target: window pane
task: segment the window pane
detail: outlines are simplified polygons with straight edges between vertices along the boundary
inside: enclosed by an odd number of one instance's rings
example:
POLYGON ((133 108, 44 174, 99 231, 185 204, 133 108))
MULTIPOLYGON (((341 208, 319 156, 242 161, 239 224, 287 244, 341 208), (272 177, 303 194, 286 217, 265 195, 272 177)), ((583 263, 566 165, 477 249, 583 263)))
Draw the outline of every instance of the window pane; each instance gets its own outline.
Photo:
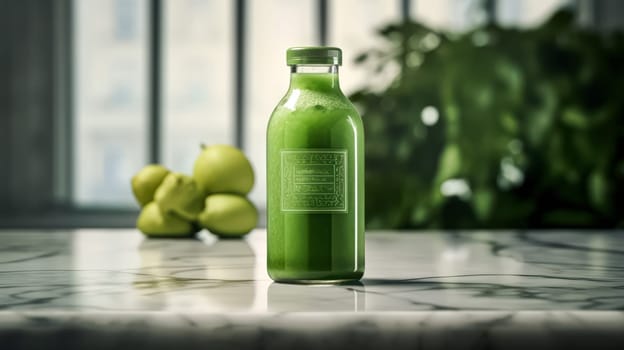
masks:
MULTIPOLYGON (((487 17, 484 8, 484 2, 477 0, 440 0, 438 1, 416 1, 412 3, 411 12, 412 18, 436 29, 455 31, 464 31, 484 22, 487 17)), ((497 22, 504 25, 525 26, 534 26, 547 18, 551 13, 562 5, 569 4, 571 0, 500 0, 495 1, 497 22)))
POLYGON ((146 46, 147 32, 147 0, 81 0, 73 2, 75 15, 74 34, 75 69, 74 74, 74 167, 73 171, 74 181, 73 190, 74 202, 79 205, 93 205, 130 206, 133 202, 129 188, 129 178, 146 162, 147 64, 146 46))
POLYGON ((317 0, 294 1, 288 0, 248 0, 249 7, 247 19, 247 52, 246 63, 247 67, 246 94, 247 98, 246 109, 245 151, 250 156, 256 172, 256 183, 251 195, 251 200, 262 208, 266 206, 266 178, 265 174, 266 158, 265 152, 266 142, 266 129, 268 120, 273 109, 286 92, 289 84, 289 71, 285 61, 285 52, 288 47, 299 46, 317 45, 316 25, 317 17, 317 0))
POLYGON ((233 85, 233 15, 234 3, 228 0, 177 0, 163 2, 164 23, 163 64, 164 68, 163 85, 163 163, 174 170, 190 173, 195 159, 199 152, 199 143, 214 144, 220 143, 232 144, 234 132, 233 101, 232 93, 233 85))
POLYGON ((500 23, 506 25, 510 25, 524 27, 529 27, 538 25, 545 20, 555 11, 562 6, 570 3, 570 0, 525 0, 521 1, 513 0, 499 0, 497 3, 497 18, 500 23))
POLYGON ((469 29, 479 23, 482 23, 487 17, 483 5, 484 1, 478 0, 439 0, 437 1, 416 1, 412 3, 411 10, 411 16, 414 20, 419 21, 435 29, 453 31, 461 31, 469 29))
POLYGON ((329 44, 341 48, 343 52, 343 65, 340 70, 340 82, 343 92, 348 94, 363 86, 368 76, 368 71, 361 67, 355 66, 354 58, 361 53, 373 47, 378 47, 383 44, 375 34, 377 29, 391 22, 395 22, 401 19, 400 1, 374 0, 342 0, 340 1, 331 1, 329 11, 329 44))

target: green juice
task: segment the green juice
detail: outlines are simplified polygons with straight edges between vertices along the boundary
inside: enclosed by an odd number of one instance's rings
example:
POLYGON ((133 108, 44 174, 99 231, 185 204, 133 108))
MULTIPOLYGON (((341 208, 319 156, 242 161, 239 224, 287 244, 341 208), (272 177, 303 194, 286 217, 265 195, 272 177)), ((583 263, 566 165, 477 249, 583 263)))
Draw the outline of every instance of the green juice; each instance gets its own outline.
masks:
MULTIPOLYGON (((267 138, 267 259, 269 276, 276 281, 306 283, 332 283, 360 279, 364 271, 364 138, 361 118, 353 106, 340 90, 336 64, 320 65, 294 64, 292 68, 290 88, 273 112, 268 127, 267 138)), ((318 51, 324 48, 311 48, 318 51)))

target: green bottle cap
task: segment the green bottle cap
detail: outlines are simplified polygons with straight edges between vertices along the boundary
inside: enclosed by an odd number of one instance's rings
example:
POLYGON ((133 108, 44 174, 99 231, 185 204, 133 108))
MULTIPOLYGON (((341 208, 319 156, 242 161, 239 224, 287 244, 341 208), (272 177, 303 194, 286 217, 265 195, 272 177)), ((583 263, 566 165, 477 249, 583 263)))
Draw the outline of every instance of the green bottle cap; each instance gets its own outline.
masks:
POLYGON ((286 55, 287 65, 309 64, 332 65, 342 65, 342 53, 341 49, 334 47, 294 47, 288 49, 286 55))

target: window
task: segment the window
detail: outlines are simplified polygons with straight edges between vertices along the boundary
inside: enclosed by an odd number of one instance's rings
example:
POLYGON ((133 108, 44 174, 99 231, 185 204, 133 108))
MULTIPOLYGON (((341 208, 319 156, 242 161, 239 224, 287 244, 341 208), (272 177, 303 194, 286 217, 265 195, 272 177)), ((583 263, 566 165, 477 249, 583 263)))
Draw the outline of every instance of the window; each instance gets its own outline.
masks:
POLYGON ((342 90, 347 94, 352 92, 365 83, 367 78, 367 71, 355 66, 353 62, 356 56, 369 48, 381 45, 375 30, 382 27, 387 23, 396 22, 402 18, 400 1, 370 0, 365 1, 351 0, 335 1, 330 2, 329 37, 329 45, 342 48, 343 54, 343 65, 340 69, 340 82, 342 90))
POLYGON ((504 25, 509 25, 523 27, 528 27, 537 25, 546 19, 553 12, 563 6, 571 4, 571 0, 525 0, 521 1, 509 0, 499 0, 497 4, 497 17, 500 23, 504 25))
POLYGON ((465 30, 485 20, 487 15, 482 5, 483 1, 479 0, 441 0, 437 1, 416 1, 415 6, 411 6, 410 14, 412 18, 429 26, 436 29, 452 31, 458 31, 465 30))
MULTIPOLYGON (((79 206, 135 207, 128 187, 130 176, 150 160, 150 140, 155 137, 160 162, 174 170, 190 173, 200 143, 242 144, 256 171, 256 184, 250 198, 261 208, 265 206, 265 132, 269 115, 288 87, 288 70, 285 64, 285 50, 291 46, 326 44, 341 47, 344 53, 341 81, 345 93, 354 92, 367 78, 367 72, 353 64, 353 59, 361 52, 380 43, 374 33, 377 28, 408 15, 433 27, 449 30, 465 30, 485 19, 480 0, 411 1, 407 0, 238 0, 187 0, 165 1, 135 0, 74 0, 74 9, 73 160, 73 202, 79 206), (160 69, 151 71, 150 42, 156 35, 149 30, 157 20, 160 69), (150 94, 152 74, 158 74, 161 84, 159 100, 154 102, 150 94), (161 127, 155 135, 150 134, 153 118, 157 118, 161 127), (150 115, 154 103, 158 104, 159 115, 150 115), (242 111, 242 123, 237 122, 238 111, 242 111), (154 4, 159 5, 161 11, 152 11, 154 4)), ((567 0, 531 0, 523 1, 501 0, 494 2, 496 17, 505 25, 534 25, 567 0)))
POLYGON ((234 66, 233 51, 234 28, 232 24, 233 10, 232 2, 228 0, 204 1, 190 0, 163 1, 163 40, 162 51, 163 59, 162 118, 161 145, 162 163, 171 169, 191 174, 193 163, 199 152, 201 143, 212 144, 234 144, 233 98, 232 98, 234 66))
POLYGON ((134 171, 147 161, 147 65, 147 0, 82 0, 74 2, 74 50, 75 54, 74 93, 73 174, 74 180, 73 196, 76 205, 105 206, 129 206, 134 202, 128 189, 128 182, 134 171))

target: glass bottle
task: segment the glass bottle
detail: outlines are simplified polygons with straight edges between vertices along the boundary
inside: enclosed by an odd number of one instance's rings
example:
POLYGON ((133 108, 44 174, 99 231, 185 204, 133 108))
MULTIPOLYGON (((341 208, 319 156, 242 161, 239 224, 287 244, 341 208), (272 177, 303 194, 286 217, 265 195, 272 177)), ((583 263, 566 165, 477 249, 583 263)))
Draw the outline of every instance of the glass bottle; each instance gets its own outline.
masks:
POLYGON ((290 87, 273 112, 267 129, 267 266, 270 277, 277 282, 306 283, 336 283, 361 279, 364 271, 364 134, 361 118, 352 104, 339 88, 338 67, 341 63, 342 53, 338 47, 296 47, 287 50, 287 64, 291 67, 290 87))

